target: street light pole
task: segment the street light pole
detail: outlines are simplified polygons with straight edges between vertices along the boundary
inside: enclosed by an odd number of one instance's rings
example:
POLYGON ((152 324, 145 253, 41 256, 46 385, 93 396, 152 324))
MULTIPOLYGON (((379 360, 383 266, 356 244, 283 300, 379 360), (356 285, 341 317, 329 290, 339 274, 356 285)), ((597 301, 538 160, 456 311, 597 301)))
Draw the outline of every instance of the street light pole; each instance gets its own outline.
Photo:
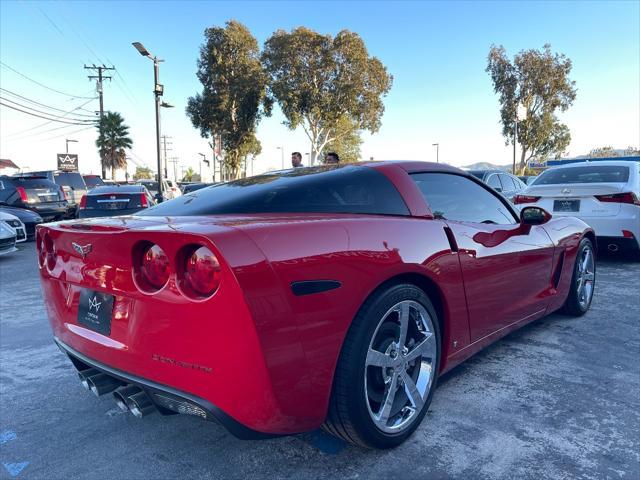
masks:
POLYGON ((161 130, 160 117, 161 97, 163 94, 163 85, 159 84, 159 63, 163 62, 163 60, 151 55, 149 51, 139 42, 133 42, 132 44, 140 54, 152 60, 154 64, 154 86, 155 106, 156 128, 156 138, 158 190, 157 199, 158 203, 162 203, 163 197, 162 167, 161 150, 161 130))
POLYGON ((512 174, 516 176, 516 147, 518 131, 518 119, 517 114, 514 121, 514 128, 513 149, 513 159, 512 174))
POLYGON ((436 146, 436 153, 437 159, 437 163, 439 163, 439 143, 433 143, 432 146, 436 146))
POLYGON ((66 148, 66 152, 68 155, 68 143, 76 143, 79 141, 72 139, 65 139, 66 148))
POLYGON ((276 148, 281 150, 281 158, 282 168, 284 171, 284 147, 282 146, 278 146, 280 147, 276 147, 276 148))
POLYGON ((199 162, 199 170, 200 182, 204 181, 203 180, 202 173, 202 164, 205 160, 206 162, 206 155, 202 153, 198 153, 198 155, 202 156, 202 158, 199 162))

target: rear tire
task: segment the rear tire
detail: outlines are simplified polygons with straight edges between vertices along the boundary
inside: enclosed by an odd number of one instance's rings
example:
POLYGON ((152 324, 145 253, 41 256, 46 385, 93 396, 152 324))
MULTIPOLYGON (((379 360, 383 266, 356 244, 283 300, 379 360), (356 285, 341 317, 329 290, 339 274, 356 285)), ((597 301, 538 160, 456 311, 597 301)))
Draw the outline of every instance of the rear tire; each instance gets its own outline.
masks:
POLYGON ((570 290, 566 301, 563 307, 563 312, 572 316, 583 316, 589 309, 592 301, 595 284, 596 267, 595 260, 595 251, 592 243, 589 239, 585 237, 580 242, 573 269, 570 290))
POLYGON ((440 333, 437 315, 431 301, 422 290, 411 284, 398 284, 374 293, 361 307, 348 332, 341 351, 335 374, 328 415, 324 425, 326 431, 348 442, 362 447, 383 449, 396 447, 406 440, 420 424, 429 407, 436 386, 438 369, 440 364, 440 333))

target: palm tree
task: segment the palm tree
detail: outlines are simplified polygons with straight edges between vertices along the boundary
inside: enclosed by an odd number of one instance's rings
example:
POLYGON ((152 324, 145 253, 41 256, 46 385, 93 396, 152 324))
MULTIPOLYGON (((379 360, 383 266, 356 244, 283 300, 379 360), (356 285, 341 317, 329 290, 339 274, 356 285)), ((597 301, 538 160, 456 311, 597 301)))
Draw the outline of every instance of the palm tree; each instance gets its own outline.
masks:
POLYGON ((100 120, 98 126, 99 135, 95 145, 99 148, 102 168, 102 177, 106 178, 107 167, 111 168, 112 179, 115 179, 115 171, 119 168, 126 168, 126 155, 124 149, 132 147, 132 141, 129 135, 129 127, 125 125, 123 117, 117 112, 107 112, 100 120))
POLYGON ((193 178, 195 174, 195 171, 190 167, 189 167, 184 174, 183 177, 182 181, 186 182, 190 182, 193 181, 193 178))

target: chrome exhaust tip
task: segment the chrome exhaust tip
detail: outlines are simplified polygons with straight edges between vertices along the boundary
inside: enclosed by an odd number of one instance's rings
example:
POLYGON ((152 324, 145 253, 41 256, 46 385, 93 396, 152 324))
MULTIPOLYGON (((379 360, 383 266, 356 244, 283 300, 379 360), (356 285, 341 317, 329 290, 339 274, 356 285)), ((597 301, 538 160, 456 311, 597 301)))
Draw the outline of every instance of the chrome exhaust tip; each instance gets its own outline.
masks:
POLYGON ((80 380, 82 385, 85 389, 90 390, 91 388, 90 383, 89 385, 88 379, 89 377, 94 376, 101 374, 98 370, 91 368, 84 370, 78 372, 78 376, 80 380))
POLYGON ((108 375, 100 373, 100 374, 91 376, 86 379, 87 382, 91 391, 94 395, 99 396, 109 393, 121 386, 122 384, 121 382, 108 375))
POLYGON ((127 386, 119 388, 113 392, 113 395, 117 405, 123 412, 129 411, 129 407, 126 400, 128 396, 133 395, 142 391, 140 388, 133 386, 127 386))
POLYGON ((144 391, 139 391, 141 392, 126 397, 126 403, 134 417, 141 418, 155 411, 155 407, 153 403, 149 397, 144 391))

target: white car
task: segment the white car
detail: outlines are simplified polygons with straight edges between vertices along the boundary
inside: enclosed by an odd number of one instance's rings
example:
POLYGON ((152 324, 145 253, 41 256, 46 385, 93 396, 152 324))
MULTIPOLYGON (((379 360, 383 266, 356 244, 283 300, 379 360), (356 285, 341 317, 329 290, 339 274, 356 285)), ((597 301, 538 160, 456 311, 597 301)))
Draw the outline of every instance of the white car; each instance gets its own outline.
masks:
POLYGON ((0 221, 5 223, 12 228, 13 228, 16 234, 16 243, 25 242, 27 239, 26 228, 23 222, 16 216, 0 211, 0 221))
POLYGON ((16 234, 15 230, 6 223, 4 221, 0 221, 0 256, 14 252, 17 250, 16 246, 16 234))
POLYGON ((166 191, 167 195, 166 196, 171 199, 176 198, 182 195, 182 192, 176 182, 172 180, 166 180, 166 186, 167 184, 168 188, 166 191))
POLYGON ((640 161, 596 161, 575 163, 552 167, 540 174, 536 180, 513 199, 518 206, 534 204, 543 208, 556 216, 574 216, 581 219, 593 228, 597 237, 598 247, 612 252, 640 250, 640 161))

